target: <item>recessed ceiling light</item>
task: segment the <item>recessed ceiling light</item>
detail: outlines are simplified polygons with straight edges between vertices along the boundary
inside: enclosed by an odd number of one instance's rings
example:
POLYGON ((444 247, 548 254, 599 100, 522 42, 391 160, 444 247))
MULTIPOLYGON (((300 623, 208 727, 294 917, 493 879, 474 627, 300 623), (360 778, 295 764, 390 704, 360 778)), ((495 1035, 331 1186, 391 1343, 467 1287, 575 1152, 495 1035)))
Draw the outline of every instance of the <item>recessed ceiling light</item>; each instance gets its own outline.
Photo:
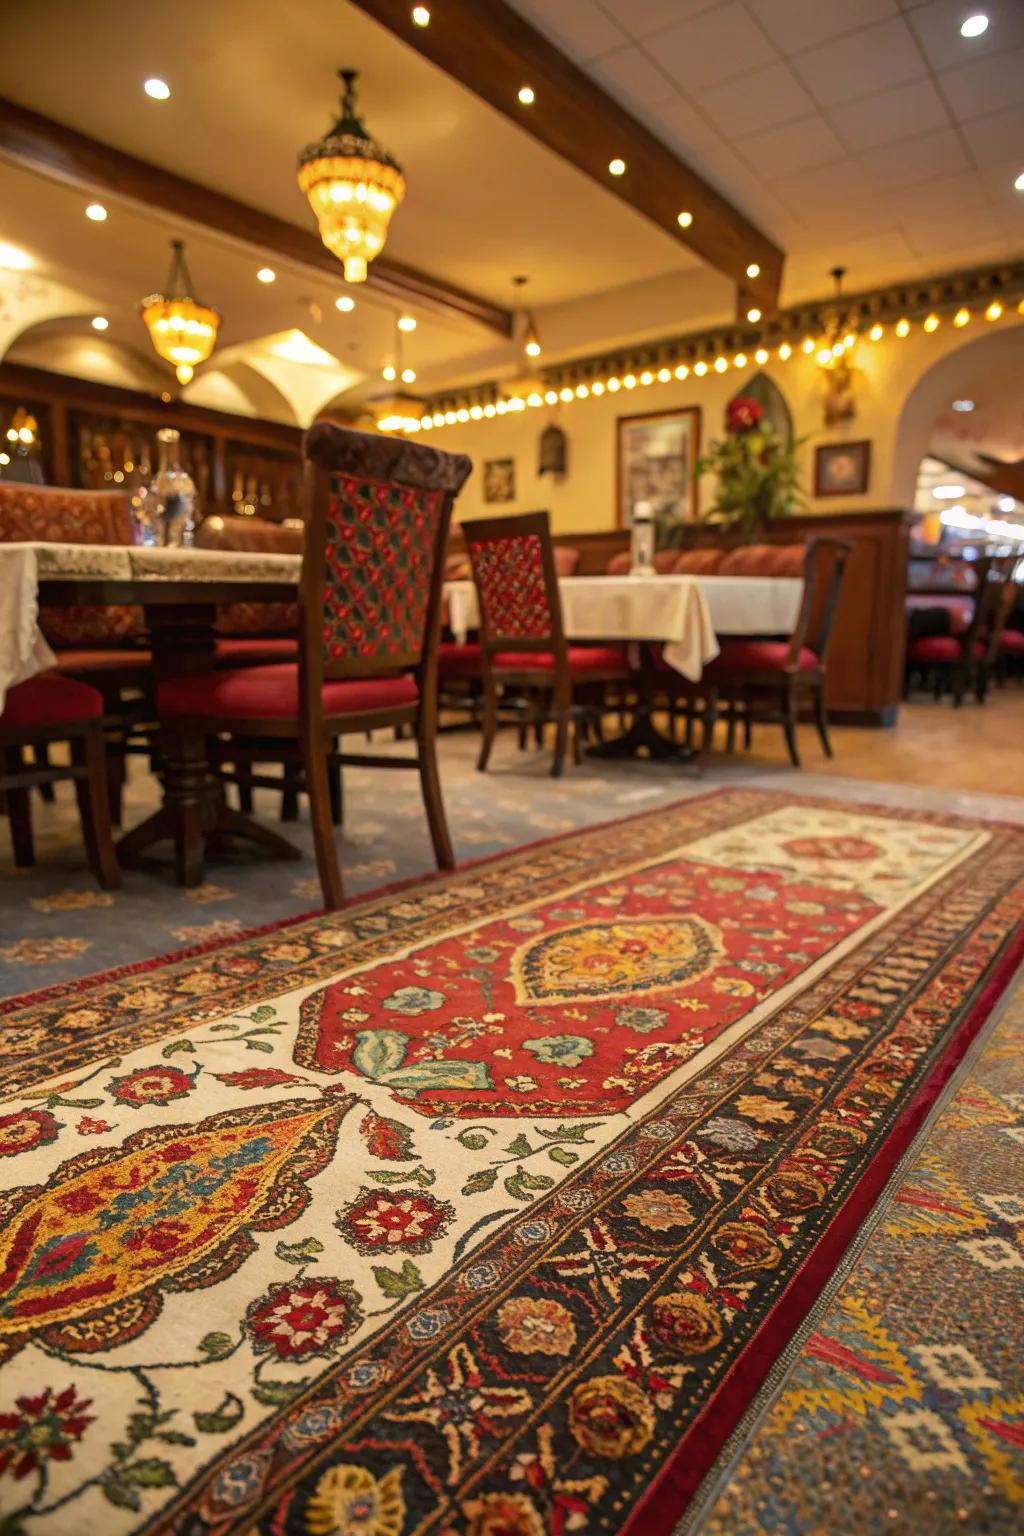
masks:
POLYGON ((529 106, 535 102, 535 91, 530 85, 525 85, 518 91, 518 99, 521 104, 529 106))
POLYGON ((98 331, 106 331, 110 323, 107 318, 100 315, 93 317, 91 322, 92 328, 98 331))
POLYGON ((10 456, 4 452, 0 454, 0 466, 7 466, 10 462, 10 456))
POLYGON ((975 408, 975 401, 968 399, 957 399, 952 402, 952 409, 957 412, 962 413, 967 413, 972 412, 975 408))
POLYGON ((935 499, 946 500, 955 500, 965 494, 965 487, 961 484, 944 484, 933 487, 932 494, 935 499))
POLYGON ((343 295, 335 301, 336 309, 342 312, 351 312, 355 306, 355 301, 349 295, 343 295))
POLYGON ((761 270, 759 264, 755 263, 750 263, 746 269, 746 277, 753 279, 759 276, 761 270))
POLYGON ((983 13, 977 13, 966 18, 962 23, 960 29, 961 35, 965 38, 971 39, 981 36, 987 29, 989 25, 989 17, 983 13))
POLYGON ((411 383, 415 381, 416 377, 415 370, 410 367, 403 369, 401 376, 401 380, 406 383, 411 383))
POLYGON ((624 174, 626 170, 626 162, 620 158, 615 158, 609 162, 608 171, 614 176, 620 176, 624 174))
POLYGON ((996 507, 1001 512, 1011 512, 1015 510, 1016 504, 1015 498, 1011 496, 1005 495, 997 498, 996 507))
POLYGON ((107 218, 107 210, 101 203, 95 202, 88 205, 85 211, 88 219, 94 222, 104 222, 107 218))
POLYGON ((1024 171, 1022 171, 1016 178, 1014 182, 1014 187, 1016 191, 1024 192, 1024 171))
POLYGON ((258 280, 262 283, 267 284, 273 283, 276 279, 276 272, 272 269, 268 267, 261 267, 256 274, 258 280))
POLYGON ((425 27, 429 25, 431 18, 430 10, 424 6, 415 6, 412 11, 412 19, 415 25, 421 27, 425 27))
POLYGON ((393 382, 397 377, 397 371, 394 366, 389 364, 382 369, 382 377, 389 382, 393 382))
POLYGON ((399 317, 397 324, 400 331, 407 332, 411 332, 415 330, 417 325, 416 319, 410 315, 405 314, 399 317))
POLYGON ((753 307, 747 311, 747 320, 752 323, 758 322, 762 316, 760 309, 753 307))
POLYGON ((166 83, 158 77, 151 77, 144 82, 144 92, 152 99, 161 101, 166 100, 170 97, 170 89, 166 83))
POLYGON ((22 271, 31 269, 33 263, 31 258, 28 254, 17 247, 0 241, 0 268, 22 271))
POLYGON ((693 222, 693 213, 687 210, 683 210, 677 216, 677 222, 681 228, 687 228, 691 226, 693 222))

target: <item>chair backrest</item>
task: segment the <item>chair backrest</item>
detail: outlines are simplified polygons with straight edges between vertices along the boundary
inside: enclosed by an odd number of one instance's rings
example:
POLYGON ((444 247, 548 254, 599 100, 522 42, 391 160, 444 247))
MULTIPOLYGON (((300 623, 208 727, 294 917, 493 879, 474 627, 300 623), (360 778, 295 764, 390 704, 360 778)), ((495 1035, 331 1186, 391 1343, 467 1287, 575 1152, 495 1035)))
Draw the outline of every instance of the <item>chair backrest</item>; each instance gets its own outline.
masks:
POLYGON ((658 574, 668 574, 672 572, 678 558, 678 551, 671 549, 663 549, 655 552, 652 557, 652 564, 654 571, 658 574))
POLYGON ((823 536, 814 536, 808 539, 804 554, 804 589, 798 618, 790 639, 790 650, 786 665, 797 666, 801 649, 807 646, 815 652, 820 666, 825 667, 847 560, 853 548, 849 541, 823 536))
POLYGON ((552 652, 559 658, 565 651, 558 583, 547 511, 472 520, 463 525, 480 605, 482 649, 486 659, 492 652, 503 650, 552 652))
MULTIPOLYGON (((40 541, 107 545, 128 545, 134 542, 129 501, 127 493, 38 486, 16 483, 0 483, 0 542, 40 541)), ((47 640, 56 647, 115 646, 140 639, 146 631, 142 608, 130 605, 111 605, 104 607, 43 607, 39 623, 47 640)))
POLYGON ((630 573, 631 567, 631 554, 628 549, 617 553, 609 558, 606 568, 606 574, 613 575, 626 575, 630 573))
POLYGON ((710 547, 690 550, 676 555, 675 561, 671 568, 673 574, 713 575, 718 573, 726 557, 726 550, 719 548, 710 547))
POLYGON ((980 659, 989 664, 994 662, 998 654, 1000 637, 1005 627, 1017 595, 1015 572, 1020 556, 1018 552, 988 556, 978 562, 976 595, 974 616, 963 641, 968 656, 973 656, 976 646, 981 646, 980 659))
POLYGON ((716 573, 722 575, 778 576, 787 575, 800 575, 804 569, 804 544, 759 545, 754 544, 741 546, 726 553, 716 573))
POLYGON ((319 708, 320 684, 327 679, 381 675, 416 669, 424 684, 435 690, 445 552, 453 504, 472 467, 471 459, 400 438, 362 432, 323 421, 315 423, 306 435, 306 537, 301 584, 300 657, 306 706, 319 708))
POLYGON ((304 532, 302 527, 290 526, 253 516, 226 516, 214 514, 205 518, 197 530, 196 545, 207 549, 298 554, 302 552, 304 532))

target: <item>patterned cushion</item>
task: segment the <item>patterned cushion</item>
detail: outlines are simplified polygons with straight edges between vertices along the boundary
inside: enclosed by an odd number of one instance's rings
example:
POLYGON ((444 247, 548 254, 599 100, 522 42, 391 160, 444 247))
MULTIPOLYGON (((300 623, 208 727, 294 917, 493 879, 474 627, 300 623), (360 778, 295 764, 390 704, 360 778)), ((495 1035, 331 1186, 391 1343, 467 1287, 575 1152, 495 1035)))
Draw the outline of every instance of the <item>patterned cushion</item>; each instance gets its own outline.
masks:
POLYGON ((220 635, 287 635, 297 637, 299 625, 299 608, 297 603, 279 601, 275 602, 237 602, 219 606, 217 610, 216 630, 220 635))
POLYGON ((100 718, 103 712, 103 696, 90 685, 51 672, 41 674, 10 688, 6 694, 3 711, 0 715, 0 728, 25 729, 37 726, 47 726, 73 723, 100 718))
POLYGON ((466 534, 469 544, 480 601, 489 632, 495 638, 544 638, 552 633, 552 619, 544 579, 542 543, 536 534, 518 534, 508 537, 474 542, 471 523, 466 534))
MULTIPOLYGON (((749 672, 766 672, 779 671, 786 667, 790 647, 788 641, 746 640, 736 640, 723 643, 719 654, 705 671, 704 675, 749 672)), ((818 667, 818 658, 813 650, 805 647, 799 651, 798 668, 802 671, 818 667)))
POLYGON ((323 638, 325 655, 331 659, 380 657, 383 663, 396 656, 420 657, 424 646, 428 603, 437 533, 444 506, 444 490, 423 490, 340 473, 334 477, 328 512, 323 638))
MULTIPOLYGON (((297 664, 282 664, 232 670, 169 680, 158 685, 157 700, 161 716, 189 715, 212 720, 275 718, 299 719, 299 680, 297 664)), ((404 676, 333 681, 323 685, 322 696, 325 716, 402 708, 418 703, 418 688, 412 677, 404 676)))
MULTIPOLYGON (((570 647, 567 652, 569 671, 575 675, 599 672, 610 672, 624 676, 629 672, 622 651, 614 647, 570 647)), ((553 653, 523 652, 501 652, 494 655, 492 663, 495 669, 504 670, 553 672, 556 664, 553 653)))
MULTIPOLYGON (((129 499, 124 493, 43 487, 0 483, 0 542, 39 541, 109 545, 125 545, 133 543, 129 499)), ((51 645, 76 647, 127 643, 144 635, 145 627, 142 609, 123 605, 106 607, 42 607, 39 624, 51 645)))

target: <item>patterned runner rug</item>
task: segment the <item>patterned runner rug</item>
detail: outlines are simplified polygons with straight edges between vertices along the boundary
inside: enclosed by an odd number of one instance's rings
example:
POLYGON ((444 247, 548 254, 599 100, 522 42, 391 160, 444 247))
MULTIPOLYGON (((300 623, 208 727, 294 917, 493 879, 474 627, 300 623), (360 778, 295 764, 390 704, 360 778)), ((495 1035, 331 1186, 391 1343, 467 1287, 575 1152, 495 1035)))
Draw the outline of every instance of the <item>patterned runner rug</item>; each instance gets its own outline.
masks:
POLYGON ((1024 831, 736 790, 564 838, 242 941, 13 1002, 2 1020, 0 1147, 0 1530, 7 1536, 266 1533, 270 1536, 490 1536, 669 1531, 822 1286, 1012 973, 1024 947, 1024 831))

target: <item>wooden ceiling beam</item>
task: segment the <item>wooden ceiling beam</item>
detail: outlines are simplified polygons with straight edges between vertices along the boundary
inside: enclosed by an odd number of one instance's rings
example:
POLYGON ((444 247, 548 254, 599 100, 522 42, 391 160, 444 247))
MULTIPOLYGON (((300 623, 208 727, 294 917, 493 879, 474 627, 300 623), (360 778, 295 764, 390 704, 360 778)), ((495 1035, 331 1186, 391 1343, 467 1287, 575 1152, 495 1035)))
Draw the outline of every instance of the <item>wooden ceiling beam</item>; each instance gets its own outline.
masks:
MULTIPOLYGON (((105 193, 240 242, 342 285, 342 266, 315 233, 110 146, 0 96, 0 158, 91 193, 105 193)), ((512 335, 513 317, 509 310, 429 275, 383 256, 371 262, 365 287, 377 296, 426 309, 444 319, 472 322, 507 338, 512 335)))
POLYGON ((754 306, 768 319, 777 311, 785 254, 755 225, 504 0, 436 0, 427 27, 415 25, 409 0, 352 0, 355 5, 547 147, 656 224, 736 285, 737 319, 754 306), (536 93, 532 104, 521 105, 517 93, 526 84, 536 93), (626 162, 625 173, 614 177, 608 167, 615 158, 626 162), (683 229, 677 220, 683 211, 692 214, 692 223, 683 229))

